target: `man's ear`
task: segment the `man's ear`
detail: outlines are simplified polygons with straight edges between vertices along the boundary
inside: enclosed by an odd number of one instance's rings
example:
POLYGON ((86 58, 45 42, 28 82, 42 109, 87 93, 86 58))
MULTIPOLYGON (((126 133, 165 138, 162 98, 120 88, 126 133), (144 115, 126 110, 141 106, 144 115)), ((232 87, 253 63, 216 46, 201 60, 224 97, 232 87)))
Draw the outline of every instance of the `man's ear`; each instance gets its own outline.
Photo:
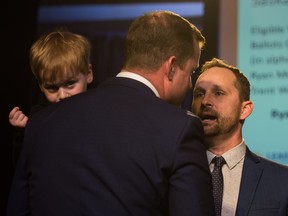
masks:
POLYGON ((171 56, 168 61, 169 65, 169 70, 167 76, 169 81, 172 81, 175 73, 176 68, 175 61, 175 56, 171 56))
POLYGON ((254 105, 252 101, 248 100, 249 101, 244 101, 242 104, 242 108, 240 116, 240 119, 243 120, 247 118, 252 112, 254 108, 254 105))
POLYGON ((176 67, 172 66, 169 71, 168 74, 168 80, 171 81, 173 80, 173 77, 175 73, 175 68, 176 67))

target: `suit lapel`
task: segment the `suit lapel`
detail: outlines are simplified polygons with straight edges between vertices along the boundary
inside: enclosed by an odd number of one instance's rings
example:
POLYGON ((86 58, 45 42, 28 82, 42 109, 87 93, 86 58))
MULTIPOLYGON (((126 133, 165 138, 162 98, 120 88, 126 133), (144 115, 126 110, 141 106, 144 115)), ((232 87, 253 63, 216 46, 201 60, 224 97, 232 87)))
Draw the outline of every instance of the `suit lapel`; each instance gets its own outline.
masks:
POLYGON ((258 157, 250 151, 247 146, 247 148, 243 169, 241 183, 238 201, 236 212, 236 215, 247 215, 253 201, 257 187, 259 183, 263 171, 263 167, 258 157))

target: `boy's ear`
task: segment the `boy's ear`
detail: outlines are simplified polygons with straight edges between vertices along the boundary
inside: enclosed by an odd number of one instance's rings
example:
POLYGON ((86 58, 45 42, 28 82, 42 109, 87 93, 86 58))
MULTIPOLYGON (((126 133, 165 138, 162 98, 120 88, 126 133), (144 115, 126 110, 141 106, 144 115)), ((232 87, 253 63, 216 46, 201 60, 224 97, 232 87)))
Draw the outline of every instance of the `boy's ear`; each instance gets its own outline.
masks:
POLYGON ((44 90, 43 85, 39 84, 38 85, 39 87, 42 92, 44 92, 44 90))
POLYGON ((92 64, 89 64, 88 72, 87 77, 86 79, 88 84, 92 83, 93 79, 93 75, 92 64))

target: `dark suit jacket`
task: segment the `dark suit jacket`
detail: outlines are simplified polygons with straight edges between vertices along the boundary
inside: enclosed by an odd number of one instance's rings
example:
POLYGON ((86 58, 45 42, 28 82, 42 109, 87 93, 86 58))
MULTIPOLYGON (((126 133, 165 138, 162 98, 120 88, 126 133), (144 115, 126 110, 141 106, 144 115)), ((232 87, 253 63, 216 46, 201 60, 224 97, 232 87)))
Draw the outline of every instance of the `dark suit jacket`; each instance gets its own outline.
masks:
POLYGON ((9 216, 22 215, 51 216, 97 215, 102 216, 182 216, 191 215, 202 216, 214 214, 211 178, 204 145, 202 124, 198 118, 175 106, 171 105, 155 96, 149 88, 140 82, 126 78, 111 78, 96 89, 75 96, 47 107, 37 113, 28 121, 22 153, 16 171, 11 190, 7 211, 9 216))
POLYGON ((243 169, 242 177, 238 202, 236 213, 237 216, 288 216, 288 167, 283 165, 278 164, 269 160, 260 157, 253 153, 247 148, 243 169))

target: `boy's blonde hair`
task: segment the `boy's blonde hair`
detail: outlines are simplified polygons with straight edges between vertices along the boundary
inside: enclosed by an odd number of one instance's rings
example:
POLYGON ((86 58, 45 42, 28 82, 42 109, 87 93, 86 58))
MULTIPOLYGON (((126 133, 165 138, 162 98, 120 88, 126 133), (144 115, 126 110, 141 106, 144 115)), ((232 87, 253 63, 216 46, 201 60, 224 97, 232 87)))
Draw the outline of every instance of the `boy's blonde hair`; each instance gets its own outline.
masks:
POLYGON ((41 36, 32 46, 30 50, 30 63, 31 69, 39 84, 40 85, 47 82, 52 83, 56 82, 62 79, 68 75, 74 76, 80 73, 86 75, 89 70, 91 49, 91 45, 88 39, 81 35, 76 34, 66 31, 59 30, 41 36))

